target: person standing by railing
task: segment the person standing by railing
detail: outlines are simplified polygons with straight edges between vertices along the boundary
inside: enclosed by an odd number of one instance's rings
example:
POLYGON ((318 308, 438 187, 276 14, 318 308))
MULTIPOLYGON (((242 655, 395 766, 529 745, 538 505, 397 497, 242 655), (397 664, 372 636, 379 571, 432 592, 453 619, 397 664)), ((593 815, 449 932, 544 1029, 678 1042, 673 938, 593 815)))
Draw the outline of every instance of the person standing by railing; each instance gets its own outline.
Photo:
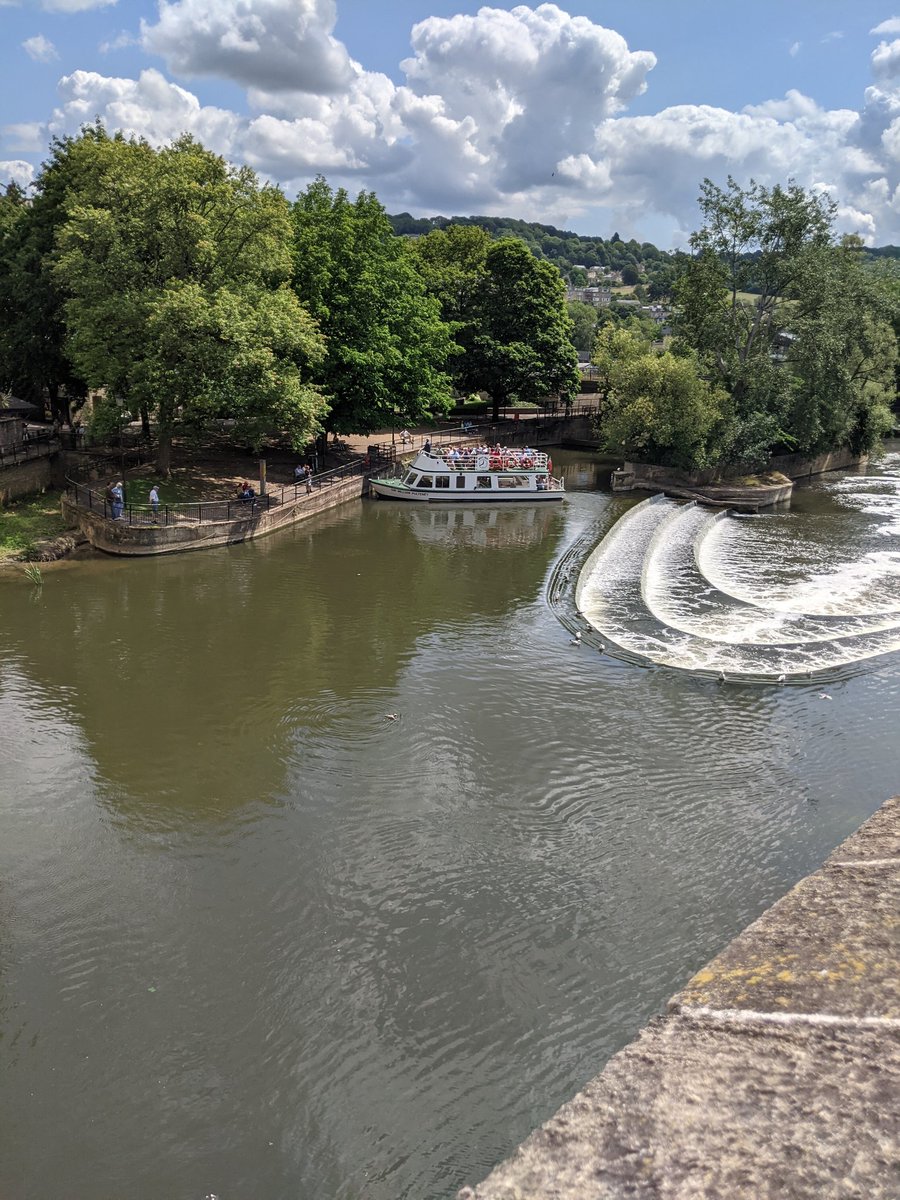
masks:
POLYGON ((151 510, 153 524, 159 524, 158 515, 160 499, 157 485, 154 484, 151 488, 149 495, 149 501, 151 510))

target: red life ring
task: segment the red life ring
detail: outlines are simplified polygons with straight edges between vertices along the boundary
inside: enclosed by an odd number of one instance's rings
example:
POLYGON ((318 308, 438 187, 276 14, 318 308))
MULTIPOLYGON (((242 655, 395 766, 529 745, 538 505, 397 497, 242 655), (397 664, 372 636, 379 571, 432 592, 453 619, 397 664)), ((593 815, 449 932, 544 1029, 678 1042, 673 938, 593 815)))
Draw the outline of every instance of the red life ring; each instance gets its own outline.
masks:
POLYGON ((547 467, 548 473, 552 472, 552 459, 548 457, 547 462, 547 467))
POLYGON ((533 459, 529 458, 524 458, 522 462, 523 468, 528 469, 532 469, 534 465, 533 459))
POLYGON ((503 465, 501 458, 497 457, 491 457, 490 462, 490 470, 494 471, 501 470, 503 465))

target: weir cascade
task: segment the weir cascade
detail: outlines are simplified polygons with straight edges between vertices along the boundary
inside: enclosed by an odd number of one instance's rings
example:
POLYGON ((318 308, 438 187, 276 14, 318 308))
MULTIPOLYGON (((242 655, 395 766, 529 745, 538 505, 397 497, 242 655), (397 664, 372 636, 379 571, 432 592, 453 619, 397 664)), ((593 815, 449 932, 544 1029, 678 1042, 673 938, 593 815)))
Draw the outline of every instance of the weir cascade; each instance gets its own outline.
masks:
POLYGON ((722 682, 801 682, 900 649, 900 453, 890 452, 866 474, 843 473, 817 485, 831 500, 830 512, 804 511, 803 504, 757 516, 737 515, 659 496, 638 503, 620 518, 582 562, 575 589, 576 610, 588 636, 601 639, 604 651, 644 662, 712 675, 722 682), (851 522, 853 555, 833 550, 829 535, 838 522, 851 522))

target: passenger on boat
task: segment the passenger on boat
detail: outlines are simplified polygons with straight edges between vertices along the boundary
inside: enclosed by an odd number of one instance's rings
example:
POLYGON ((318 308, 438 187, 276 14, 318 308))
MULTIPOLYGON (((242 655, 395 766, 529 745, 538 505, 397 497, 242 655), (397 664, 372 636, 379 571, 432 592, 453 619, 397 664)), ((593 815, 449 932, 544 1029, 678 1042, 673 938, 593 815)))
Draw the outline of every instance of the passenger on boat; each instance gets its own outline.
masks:
POLYGON ((538 476, 536 483, 537 490, 547 490, 547 480, 545 476, 538 476))

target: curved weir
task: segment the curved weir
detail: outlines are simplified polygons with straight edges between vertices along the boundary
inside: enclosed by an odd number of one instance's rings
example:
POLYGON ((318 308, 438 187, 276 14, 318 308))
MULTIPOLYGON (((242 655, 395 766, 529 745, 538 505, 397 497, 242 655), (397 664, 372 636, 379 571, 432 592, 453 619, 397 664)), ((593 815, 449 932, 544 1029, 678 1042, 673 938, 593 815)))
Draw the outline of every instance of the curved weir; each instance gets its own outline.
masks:
POLYGON ((575 600, 585 620, 616 650, 658 665, 749 680, 785 681, 831 671, 900 649, 900 552, 893 541, 900 533, 900 472, 837 478, 821 487, 834 503, 829 511, 811 515, 791 510, 753 518, 711 512, 696 505, 658 497, 637 504, 616 523, 586 560, 579 576, 575 600), (835 523, 845 523, 851 512, 862 522, 857 540, 859 554, 851 560, 833 553, 835 523))

